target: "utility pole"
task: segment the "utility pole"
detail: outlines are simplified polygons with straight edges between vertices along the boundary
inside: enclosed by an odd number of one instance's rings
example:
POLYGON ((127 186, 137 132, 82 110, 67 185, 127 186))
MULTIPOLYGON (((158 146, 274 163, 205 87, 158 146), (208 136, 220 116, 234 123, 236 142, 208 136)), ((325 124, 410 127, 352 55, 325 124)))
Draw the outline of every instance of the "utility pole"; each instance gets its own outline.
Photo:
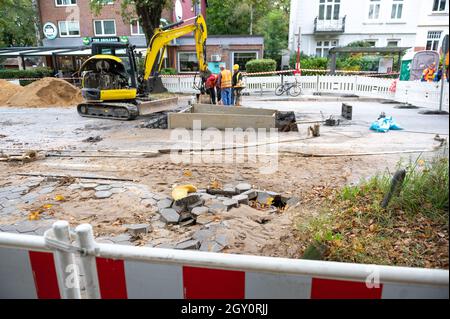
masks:
POLYGON ((301 27, 299 27, 299 29, 298 34, 295 34, 295 36, 298 36, 297 43, 297 55, 296 66, 296 70, 294 71, 294 75, 298 75, 297 74, 301 76, 301 63, 300 59, 301 47, 301 27))

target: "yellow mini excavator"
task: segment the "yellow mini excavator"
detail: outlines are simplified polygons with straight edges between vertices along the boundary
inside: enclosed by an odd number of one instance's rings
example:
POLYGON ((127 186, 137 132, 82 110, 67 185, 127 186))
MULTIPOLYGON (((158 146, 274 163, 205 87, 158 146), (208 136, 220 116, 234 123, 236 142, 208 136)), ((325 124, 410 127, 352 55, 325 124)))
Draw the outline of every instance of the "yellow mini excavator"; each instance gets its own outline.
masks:
POLYGON ((148 47, 146 55, 143 74, 138 74, 135 46, 118 42, 100 43, 92 43, 92 56, 84 62, 80 69, 82 80, 82 95, 85 101, 77 106, 78 113, 84 117, 106 118, 124 120, 134 120, 138 115, 152 113, 148 111, 149 95, 159 83, 162 87, 161 80, 158 76, 167 45, 174 39, 193 32, 195 41, 201 81, 200 91, 204 90, 203 86, 210 73, 206 61, 206 50, 207 28, 204 17, 200 15, 193 18, 156 29, 148 47), (143 109, 148 110, 143 113, 143 109))

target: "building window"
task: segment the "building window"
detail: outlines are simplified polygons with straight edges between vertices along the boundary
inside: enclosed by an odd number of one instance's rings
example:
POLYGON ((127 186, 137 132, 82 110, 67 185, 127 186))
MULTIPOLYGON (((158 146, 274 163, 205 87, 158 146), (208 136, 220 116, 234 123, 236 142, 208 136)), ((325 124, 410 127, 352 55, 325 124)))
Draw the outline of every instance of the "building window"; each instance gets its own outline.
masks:
POLYGON ((445 0, 434 0, 433 5, 433 11, 436 12, 442 12, 446 10, 446 5, 447 1, 445 0))
POLYGON ((388 40, 387 45, 387 47, 398 47, 399 41, 397 40, 388 40))
POLYGON ((197 54, 194 52, 179 52, 178 55, 178 61, 179 65, 178 66, 179 72, 195 72, 199 70, 198 63, 197 54))
POLYGON ((316 56, 319 57, 327 57, 328 55, 329 50, 334 47, 338 46, 338 40, 327 40, 325 41, 317 41, 316 46, 316 56))
POLYGON ((319 20, 337 20, 339 19, 340 9, 340 0, 320 0, 319 7, 319 20))
POLYGON ((365 40, 366 43, 371 47, 376 47, 376 42, 378 41, 374 40, 365 40))
POLYGON ((79 21, 59 21, 58 23, 59 29, 59 33, 60 37, 76 37, 80 36, 80 30, 79 21))
POLYGON ((437 51, 439 47, 439 44, 442 32, 440 31, 429 31, 427 37, 427 39, 426 50, 430 50, 437 51))
POLYGON ((77 0, 55 0, 56 7, 57 6, 73 6, 77 4, 77 0))
POLYGON ((400 19, 402 18, 403 6, 403 0, 393 0, 391 15, 391 19, 400 19))
POLYGON ((115 36, 116 34, 116 29, 115 20, 95 20, 94 23, 94 32, 95 36, 115 36))
POLYGON ((380 11, 380 0, 370 0, 369 8, 369 12, 368 19, 371 20, 377 20, 379 19, 380 11))
POLYGON ((258 59, 258 52, 233 52, 232 58, 233 56, 233 61, 232 65, 237 64, 240 66, 240 70, 245 70, 247 62, 251 60, 258 59))
POLYGON ((144 32, 142 27, 139 21, 139 20, 136 19, 131 21, 131 35, 144 35, 144 32))

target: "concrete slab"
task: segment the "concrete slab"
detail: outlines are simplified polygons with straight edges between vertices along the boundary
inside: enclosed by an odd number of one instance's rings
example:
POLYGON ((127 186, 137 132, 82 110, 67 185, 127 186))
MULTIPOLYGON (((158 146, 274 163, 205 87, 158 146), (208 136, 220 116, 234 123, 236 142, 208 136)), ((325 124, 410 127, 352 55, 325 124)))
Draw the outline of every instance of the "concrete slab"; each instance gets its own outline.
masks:
POLYGON ((243 107, 229 107, 218 105, 198 104, 194 104, 192 108, 190 109, 190 113, 207 113, 220 114, 243 115, 250 115, 271 116, 278 111, 274 109, 270 109, 243 107))
POLYGON ((232 129, 237 128, 245 129, 252 128, 262 128, 266 129, 275 128, 275 116, 247 115, 236 114, 192 113, 170 113, 168 117, 168 125, 169 129, 183 128, 190 129, 194 129, 194 121, 201 121, 201 129, 205 130, 209 128, 215 128, 221 130, 228 128, 232 129))

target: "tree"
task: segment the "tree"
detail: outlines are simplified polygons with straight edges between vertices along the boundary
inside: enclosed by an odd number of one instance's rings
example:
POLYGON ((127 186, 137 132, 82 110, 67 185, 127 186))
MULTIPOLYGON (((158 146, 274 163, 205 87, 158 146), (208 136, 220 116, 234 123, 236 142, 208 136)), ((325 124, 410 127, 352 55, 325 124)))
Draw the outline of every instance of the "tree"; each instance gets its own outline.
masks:
POLYGON ((33 8, 32 1, 30 0, 0 0, 0 46, 31 46, 37 43, 35 25, 37 15, 33 8))
MULTIPOLYGON (((121 14, 124 20, 129 22, 132 19, 137 18, 139 21, 144 31, 146 37, 147 43, 149 43, 154 33, 155 29, 160 27, 160 22, 163 9, 171 7, 173 1, 167 0, 123 0, 121 3, 121 14)), ((91 0, 90 6, 94 14, 99 14, 104 6, 108 3, 108 1, 102 0, 91 0)))
POLYGON ((288 44, 289 20, 286 16, 285 12, 280 9, 272 9, 269 13, 259 20, 257 27, 258 33, 264 35, 265 43, 265 55, 268 57, 280 62, 281 58, 282 50, 287 48, 288 44))
POLYGON ((208 0, 207 19, 208 29, 210 34, 219 35, 229 34, 240 35, 253 33, 253 27, 272 7, 272 1, 266 0, 243 0, 239 2, 232 0, 208 0))

